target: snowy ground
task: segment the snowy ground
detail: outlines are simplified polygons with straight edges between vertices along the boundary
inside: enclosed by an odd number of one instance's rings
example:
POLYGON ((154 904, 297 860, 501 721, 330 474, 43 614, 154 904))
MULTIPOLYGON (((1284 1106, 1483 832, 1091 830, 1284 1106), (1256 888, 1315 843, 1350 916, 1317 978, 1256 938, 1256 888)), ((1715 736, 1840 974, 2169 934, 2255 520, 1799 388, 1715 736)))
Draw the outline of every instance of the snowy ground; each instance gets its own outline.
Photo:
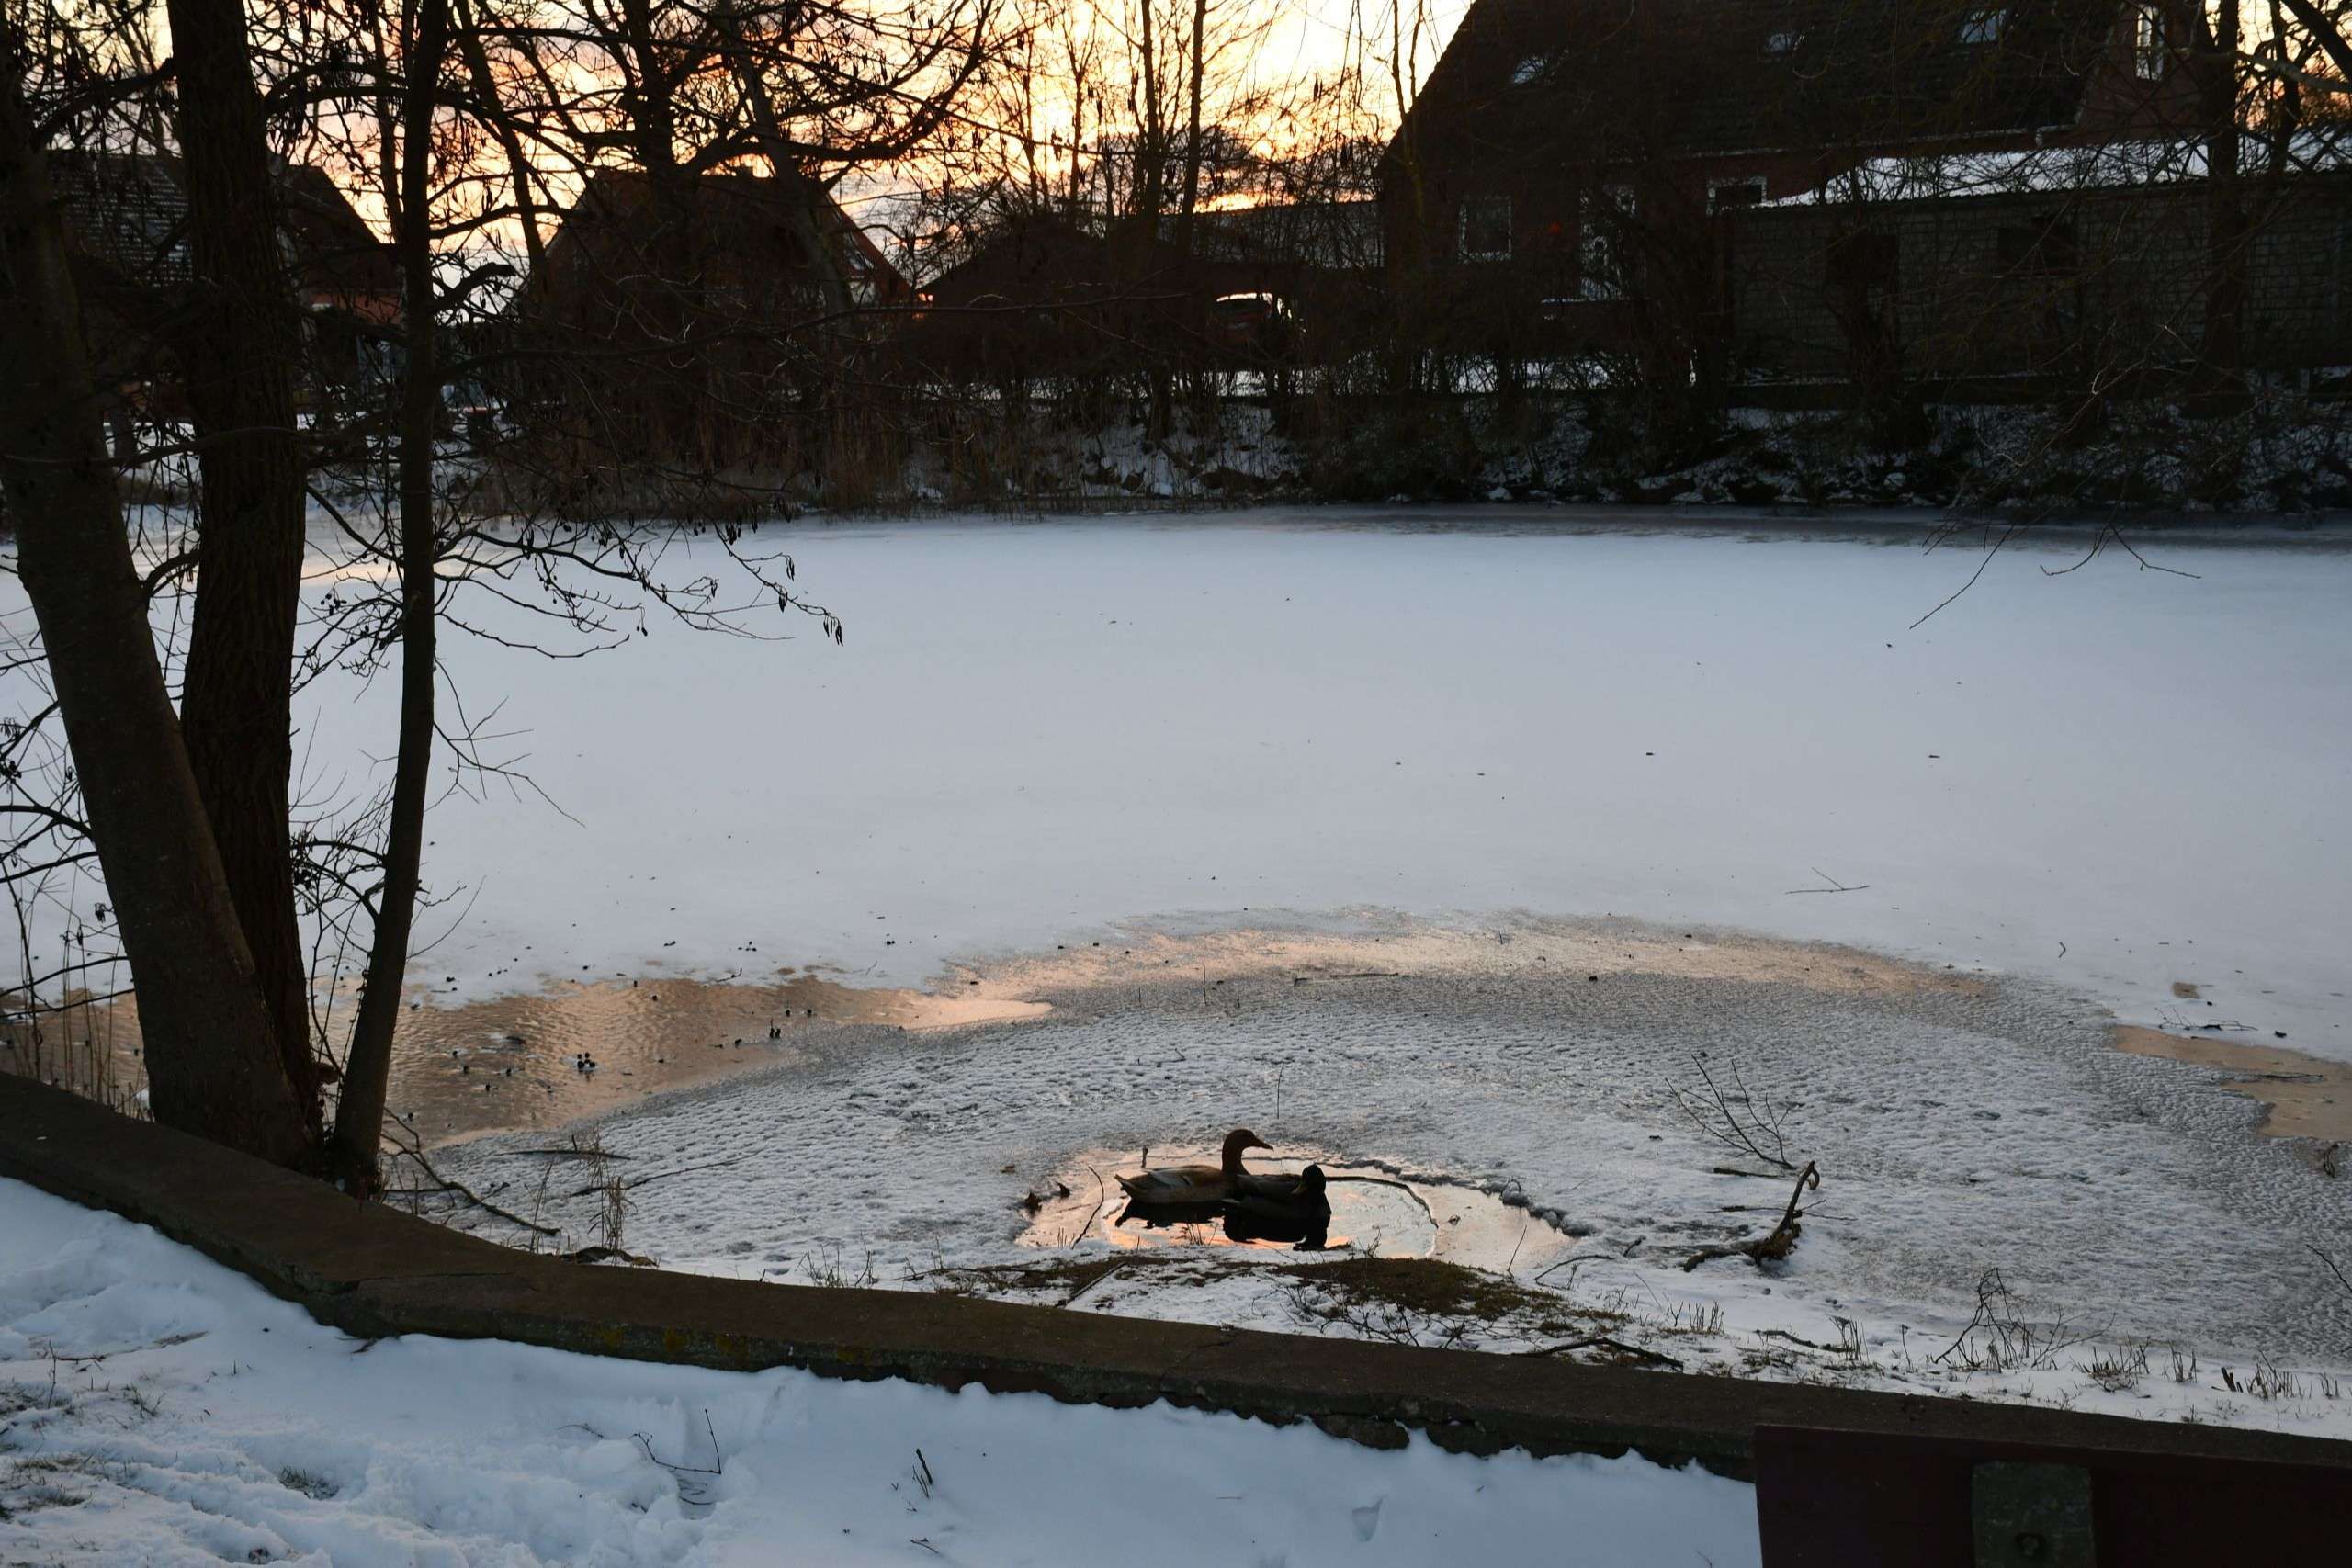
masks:
POLYGON ((1698 1472, 1668 1472, 1641 1460, 1451 1456, 1424 1442, 1380 1453, 1315 1432, 1167 1408, 1118 1411, 892 1382, 842 1383, 788 1370, 740 1375, 595 1358, 490 1341, 352 1340, 146 1228, 0 1180, 0 1564, 137 1566, 233 1562, 368 1565, 880 1563, 1271 1565, 1423 1563, 1741 1564, 1758 1561, 1752 1488, 1698 1472))

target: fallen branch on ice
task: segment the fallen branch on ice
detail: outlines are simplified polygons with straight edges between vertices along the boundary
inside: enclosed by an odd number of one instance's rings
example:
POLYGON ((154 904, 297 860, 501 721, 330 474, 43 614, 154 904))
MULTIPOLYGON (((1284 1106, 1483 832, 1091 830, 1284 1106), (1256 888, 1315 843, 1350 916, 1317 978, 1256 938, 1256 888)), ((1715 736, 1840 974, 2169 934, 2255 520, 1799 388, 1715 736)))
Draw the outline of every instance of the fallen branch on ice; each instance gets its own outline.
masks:
POLYGON ((447 1177, 435 1168, 424 1155, 422 1139, 413 1122, 393 1114, 387 1120, 407 1131, 410 1141, 404 1145, 387 1132, 386 1136, 399 1155, 411 1160, 444 1190, 455 1194, 492 1215, 541 1236, 555 1237, 561 1235, 560 1229, 542 1225, 492 1202, 465 1185, 447 1177))
POLYGON ((1581 1339, 1516 1352, 1522 1356, 1531 1357, 1553 1355, 1590 1348, 1600 1348, 1610 1349, 1648 1364, 1665 1365, 1679 1370, 1685 1364, 1678 1359, 1606 1336, 1592 1336, 1581 1339))
POLYGON ((1871 885, 1842 885, 1815 867, 1811 869, 1829 886, 1819 887, 1804 887, 1784 890, 1784 896, 1799 894, 1835 893, 1867 890, 1871 885))
POLYGON ((1815 1164, 1809 1161, 1798 1175, 1796 1184, 1783 1215, 1773 1230, 1762 1237, 1742 1243, 1704 1247, 1692 1255, 1680 1265, 1684 1272, 1692 1271, 1700 1263, 1719 1258, 1737 1256, 1745 1257, 1760 1269, 1765 1262, 1782 1260, 1791 1253, 1801 1232, 1799 1202, 1806 1190, 1818 1189, 1819 1179, 1815 1164))

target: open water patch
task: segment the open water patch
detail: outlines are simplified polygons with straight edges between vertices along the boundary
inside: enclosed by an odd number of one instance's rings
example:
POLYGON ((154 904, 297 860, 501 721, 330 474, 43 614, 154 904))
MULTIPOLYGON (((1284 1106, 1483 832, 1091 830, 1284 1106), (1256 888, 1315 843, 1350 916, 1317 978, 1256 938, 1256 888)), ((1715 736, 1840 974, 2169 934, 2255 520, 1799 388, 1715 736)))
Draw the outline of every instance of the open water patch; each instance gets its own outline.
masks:
MULTIPOLYGON (((1091 1240, 1125 1250, 1213 1247, 1254 1251, 1345 1250, 1375 1257, 1433 1258, 1498 1271, 1520 1271, 1555 1262, 1576 1247, 1577 1237, 1505 1195, 1464 1183, 1423 1178, 1401 1178, 1386 1168, 1328 1152, 1285 1152, 1285 1157, 1251 1169, 1261 1175, 1291 1175, 1310 1162, 1325 1171, 1330 1219, 1320 1246, 1257 1235, 1210 1206, 1155 1209, 1130 1203, 1114 1178, 1144 1168, 1138 1152, 1096 1149, 1073 1156, 1034 1198, 1035 1209, 1017 1241, 1033 1247, 1065 1247, 1091 1240)), ((1151 1151, 1153 1164, 1216 1163, 1217 1149, 1175 1148, 1151 1151)))

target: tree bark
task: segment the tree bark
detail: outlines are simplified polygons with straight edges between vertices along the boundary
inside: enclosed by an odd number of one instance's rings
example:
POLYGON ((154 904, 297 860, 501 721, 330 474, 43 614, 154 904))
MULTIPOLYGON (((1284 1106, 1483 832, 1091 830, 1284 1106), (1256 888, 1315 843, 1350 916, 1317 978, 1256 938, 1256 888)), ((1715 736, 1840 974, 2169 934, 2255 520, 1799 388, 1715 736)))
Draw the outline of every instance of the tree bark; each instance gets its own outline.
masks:
POLYGON ((2242 349, 2246 282, 2247 221, 2241 179, 2241 153, 2237 103, 2242 26, 2237 0, 2221 0, 2213 17, 2211 40, 2202 40, 2201 110, 2207 135, 2207 217, 2209 265, 2201 342, 2203 372, 2199 401, 2208 412, 2230 413, 2242 407, 2245 391, 2242 349))
POLYGON ((1188 126, 1178 243, 1179 253, 1188 263, 1193 256, 1195 213, 1204 153, 1202 117, 1205 63, 1205 30, 1210 0, 1194 0, 1189 61, 1188 126))
POLYGON ((280 1064, 269 1017, 153 646, 143 586, 135 570, 100 425, 62 233, 23 94, 12 39, 0 28, 0 475, 17 534, 21 574, 36 615, 95 844, 140 996, 153 1109, 159 1121, 279 1163, 300 1164, 312 1150, 307 1122, 280 1064))
POLYGON ((195 298, 181 358, 199 451, 199 566, 180 710, 187 753, 261 990, 277 1051, 314 1134, 319 1123, 320 1075, 310 1043, 309 972, 297 924, 288 847, 292 664, 303 547, 304 478, 293 400, 301 334, 279 242, 278 200, 239 0, 169 0, 195 298))
POLYGON ((401 614, 401 698, 397 760, 370 956, 345 1067, 330 1152, 332 1172, 355 1196, 372 1196, 379 1181, 379 1151, 391 1055, 420 882, 424 824, 435 731, 438 539, 434 514, 433 457, 441 408, 432 252, 431 142, 437 73, 448 41, 447 0, 420 0, 420 19, 409 52, 395 246, 402 274, 406 343, 401 400, 399 488, 401 614))

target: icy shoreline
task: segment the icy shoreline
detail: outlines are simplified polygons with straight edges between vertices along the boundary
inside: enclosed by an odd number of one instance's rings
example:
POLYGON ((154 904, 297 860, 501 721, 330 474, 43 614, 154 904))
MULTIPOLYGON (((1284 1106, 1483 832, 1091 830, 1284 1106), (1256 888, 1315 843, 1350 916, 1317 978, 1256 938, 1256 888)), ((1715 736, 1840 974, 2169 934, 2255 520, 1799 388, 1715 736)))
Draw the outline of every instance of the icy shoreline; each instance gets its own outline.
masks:
MULTIPOLYGON (((2103 1010, 2037 983, 1910 966, 1866 953, 1721 932, 1518 918, 1469 926, 1394 921, 1342 937, 1328 926, 1148 936, 972 971, 985 986, 1051 1001, 1044 1021, 935 1034, 842 1031, 797 1065, 645 1102, 598 1122, 595 1145, 626 1164, 546 1164, 546 1134, 481 1138, 447 1153, 445 1169, 582 1240, 594 1235, 604 1202, 591 1174, 628 1185, 627 1245, 669 1268, 753 1278, 967 1291, 1114 1313, 1510 1349, 1560 1340, 1559 1322, 1593 1322, 1689 1368, 1982 1397, 2046 1399, 2083 1409, 2352 1435, 2352 1401, 2340 1397, 2352 1306, 2307 1248, 2343 1253, 2352 1201, 2293 1141, 2253 1136, 2262 1109, 2197 1067, 2110 1049, 2103 1010), (1088 1196, 1084 1150, 1155 1147, 1155 1160, 1182 1158, 1244 1122, 1275 1144, 1285 1166, 1320 1157, 1502 1194, 1543 1235, 1480 1263, 1524 1292, 1494 1313, 1391 1313, 1331 1297, 1295 1254, 1241 1258, 1223 1247, 1102 1273, 1120 1255, 1099 1239, 1047 1249, 1022 1244, 1024 1196, 1063 1183, 1088 1196), (1793 1256, 1767 1271, 1733 1259, 1679 1267, 1702 1247, 1760 1234, 1788 1198, 1788 1180, 1703 1138, 1672 1101, 1701 1051, 1781 1111, 1795 1158, 1819 1160, 1826 1185, 1793 1256), (1967 1370, 1973 1348, 1952 1358, 1987 1271, 1997 1270, 2040 1346, 2016 1364, 1967 1370), (2256 1365, 2293 1373, 2282 1397, 2248 1398, 2241 1388, 2256 1365)), ((453 1224, 522 1241, 488 1216, 442 1212, 453 1224)))

